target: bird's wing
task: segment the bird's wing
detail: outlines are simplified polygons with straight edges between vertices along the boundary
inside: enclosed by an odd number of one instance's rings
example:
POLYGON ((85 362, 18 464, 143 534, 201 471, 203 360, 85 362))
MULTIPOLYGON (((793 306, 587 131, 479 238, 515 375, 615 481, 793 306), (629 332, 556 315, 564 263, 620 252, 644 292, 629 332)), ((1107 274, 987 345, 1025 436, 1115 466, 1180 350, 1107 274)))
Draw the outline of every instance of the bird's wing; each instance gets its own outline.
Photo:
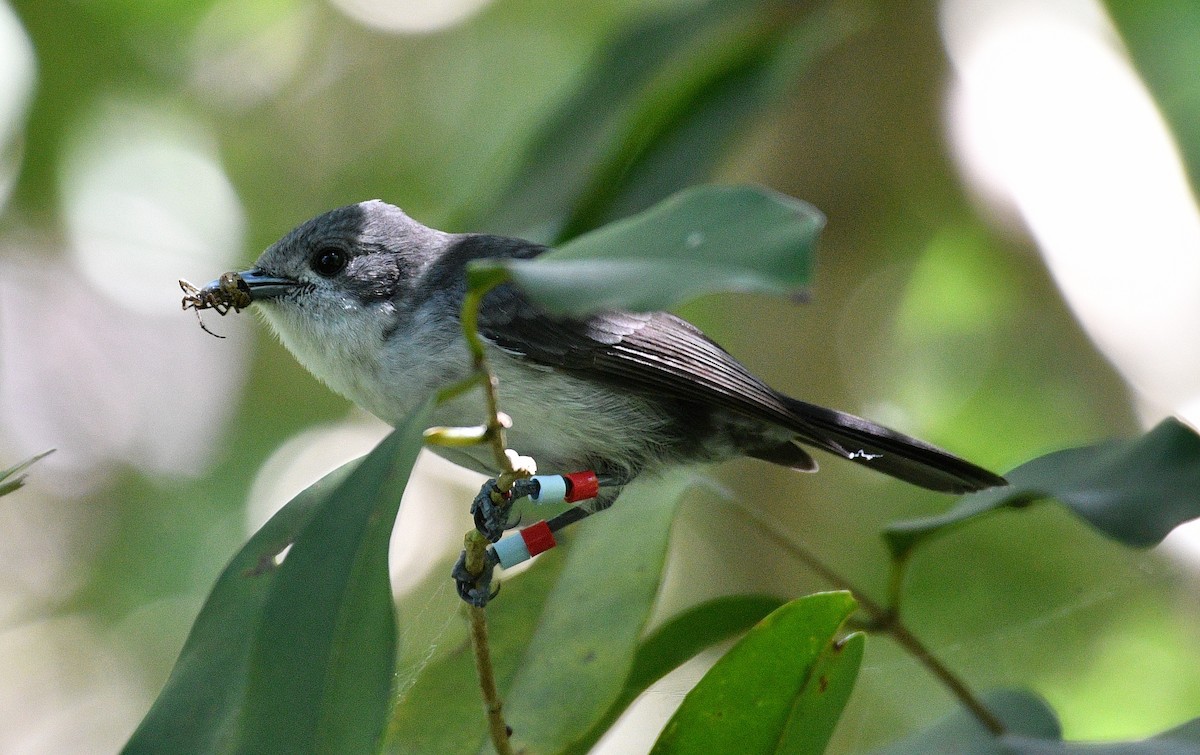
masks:
MULTIPOLYGON (((876 470, 933 490, 964 492, 1006 484, 1003 478, 924 442, 853 415, 792 399, 769 388, 723 349, 690 324, 668 313, 599 312, 580 319, 551 318, 509 284, 491 291, 481 305, 478 324, 481 334, 502 349, 537 364, 577 373, 586 378, 604 380, 627 390, 693 402, 707 410, 728 409, 790 430, 798 440, 876 470)), ((465 284, 463 269, 469 260, 487 256, 521 258, 537 257, 547 248, 513 238, 466 234, 429 269, 427 290, 438 291, 465 284)), ((807 457, 778 449, 747 449, 747 453, 803 469, 807 457)))
MULTIPOLYGON (((798 440, 868 467, 933 490, 961 493, 1007 484, 1002 477, 929 444, 854 415, 792 399, 771 389, 697 328, 669 313, 598 312, 582 319, 557 319, 549 317, 510 286, 501 286, 486 297, 479 313, 479 332, 501 349, 536 363, 610 382, 629 390, 695 402, 706 408, 731 410, 790 430, 798 440)), ((771 458, 772 448, 746 451, 761 458, 802 467, 798 457, 779 448, 773 452, 792 458, 790 462, 771 458)))
POLYGON ((790 425, 791 414, 785 400, 695 327, 667 312, 637 313, 618 311, 602 311, 581 319, 550 318, 510 286, 502 286, 487 296, 480 311, 479 333, 502 349, 536 363, 600 379, 636 392, 646 392, 694 402, 713 408, 726 408, 776 424, 790 425))

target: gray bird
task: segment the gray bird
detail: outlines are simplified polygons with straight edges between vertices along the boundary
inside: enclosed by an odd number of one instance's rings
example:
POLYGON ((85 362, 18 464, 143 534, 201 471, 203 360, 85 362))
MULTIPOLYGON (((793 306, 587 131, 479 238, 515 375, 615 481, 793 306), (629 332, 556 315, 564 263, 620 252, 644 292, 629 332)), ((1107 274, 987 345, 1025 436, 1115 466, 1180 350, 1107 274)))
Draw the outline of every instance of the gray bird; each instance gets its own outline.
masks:
MULTIPOLYGON (((815 471, 818 465, 803 446, 810 446, 930 490, 963 493, 1005 484, 1004 478, 926 443, 852 415, 796 400, 771 388, 690 323, 666 312, 602 311, 577 320, 548 316, 511 285, 502 285, 483 299, 478 326, 499 382, 500 406, 513 419, 508 445, 535 459, 543 472, 593 471, 618 484, 674 466, 748 456, 802 471, 815 471)), ((302 224, 264 252, 253 269, 240 274, 259 310, 297 360, 328 386, 386 422, 396 424, 430 394, 466 377, 471 364, 458 317, 466 289, 465 268, 473 258, 534 258, 548 248, 523 240, 484 234, 451 234, 425 227, 394 206, 375 200, 336 209, 302 224)), ((478 425, 486 415, 482 397, 473 392, 438 406, 434 418, 439 425, 478 425)), ((488 447, 433 449, 453 461, 489 475, 497 472, 488 447)), ((616 495, 607 489, 591 508, 604 508, 616 495)))

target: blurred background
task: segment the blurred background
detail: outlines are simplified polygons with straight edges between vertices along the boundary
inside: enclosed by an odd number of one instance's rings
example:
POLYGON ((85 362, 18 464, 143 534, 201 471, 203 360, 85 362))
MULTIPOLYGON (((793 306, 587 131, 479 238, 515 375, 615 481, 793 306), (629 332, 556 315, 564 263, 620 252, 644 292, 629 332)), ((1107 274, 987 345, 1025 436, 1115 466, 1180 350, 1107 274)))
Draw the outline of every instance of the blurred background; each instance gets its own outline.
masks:
MULTIPOLYGON (((1001 471, 1051 449, 1139 432, 1169 413, 1200 421, 1200 227, 1191 186, 1200 140, 1195 139, 1200 13, 1186 4, 1055 0, 857 1, 752 5, 787 29, 778 74, 749 107, 661 97, 661 108, 696 107, 692 127, 722 139, 681 138, 671 158, 639 162, 641 192, 628 192, 600 213, 563 210, 564 198, 607 187, 588 129, 611 121, 641 59, 669 31, 714 11, 696 0, 262 0, 0 0, 0 468, 53 446, 24 489, 0 500, 0 752, 112 752, 123 743, 161 687, 199 606, 224 563, 272 510, 329 469, 368 450, 386 429, 316 383, 251 316, 205 318, 216 340, 179 308, 178 277, 200 284, 244 265, 295 224, 332 207, 378 196, 443 230, 504 230, 545 240, 639 208, 673 185, 705 180, 757 182, 815 203, 828 216, 811 303, 800 306, 760 296, 710 296, 680 310, 774 385, 793 395, 884 421, 1001 471)), ((1200 551, 1184 527, 1149 554, 1117 547, 1049 505, 996 516, 933 544, 912 564, 907 609, 913 630, 975 687, 1029 686, 1052 702, 1069 738, 1137 738, 1200 714, 1200 634, 1196 582, 1200 551)), ((724 592, 765 590, 789 597, 825 587, 728 505, 729 494, 764 512, 855 581, 883 595, 888 559, 877 533, 889 520, 941 511, 950 501, 833 461, 812 477, 740 461, 712 471, 720 489, 689 500, 677 525, 663 613, 724 592)), ((831 749, 862 752, 926 724, 951 708, 949 696, 908 657, 882 640, 870 642, 859 682, 831 749)), ((479 479, 427 458, 401 512, 392 566, 398 593, 442 567, 469 524, 465 506, 479 479)), ((699 671, 689 666, 651 689, 599 750, 624 753, 644 749, 699 671)), ((432 629, 457 620, 448 579, 432 629)), ((644 95, 641 116, 653 122, 660 99, 644 95)), ((671 92, 662 75, 639 90, 671 92)))

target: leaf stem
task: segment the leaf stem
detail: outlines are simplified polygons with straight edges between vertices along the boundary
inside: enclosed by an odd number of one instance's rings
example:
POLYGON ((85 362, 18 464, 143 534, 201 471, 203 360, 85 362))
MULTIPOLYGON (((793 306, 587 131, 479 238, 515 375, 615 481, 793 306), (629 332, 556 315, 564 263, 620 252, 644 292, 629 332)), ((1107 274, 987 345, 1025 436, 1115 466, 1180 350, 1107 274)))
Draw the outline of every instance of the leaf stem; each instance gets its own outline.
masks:
POLYGON ((999 737, 1005 734, 1006 728, 1002 721, 984 705, 965 682, 933 655, 929 650, 908 628, 900 618, 897 608, 902 571, 899 564, 893 564, 893 573, 889 591, 892 604, 886 607, 873 600, 851 582, 826 564, 815 554, 780 530, 777 524, 758 511, 732 498, 728 503, 745 514, 770 539, 803 563, 821 578, 835 587, 852 592, 868 619, 866 631, 888 635, 947 688, 958 700, 992 735, 999 737))

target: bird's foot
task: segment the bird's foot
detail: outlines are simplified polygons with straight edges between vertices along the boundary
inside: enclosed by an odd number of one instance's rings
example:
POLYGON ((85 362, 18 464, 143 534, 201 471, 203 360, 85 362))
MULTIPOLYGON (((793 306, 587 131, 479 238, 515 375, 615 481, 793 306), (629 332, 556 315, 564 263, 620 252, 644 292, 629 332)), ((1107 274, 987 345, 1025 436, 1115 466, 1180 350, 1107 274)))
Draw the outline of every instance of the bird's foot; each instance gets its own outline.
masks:
POLYGON ((461 599, 473 606, 482 608, 499 593, 499 586, 492 590, 492 580, 494 569, 498 561, 495 551, 490 546, 485 552, 483 568, 479 574, 471 574, 466 565, 466 550, 462 552, 452 571, 452 575, 456 583, 458 593, 461 599))
POLYGON ((501 491, 495 479, 490 479, 484 484, 472 503, 471 510, 476 528, 490 542, 494 543, 498 541, 505 530, 516 526, 518 521, 510 521, 509 516, 515 502, 536 492, 538 488, 537 484, 530 479, 517 479, 509 491, 501 491))

